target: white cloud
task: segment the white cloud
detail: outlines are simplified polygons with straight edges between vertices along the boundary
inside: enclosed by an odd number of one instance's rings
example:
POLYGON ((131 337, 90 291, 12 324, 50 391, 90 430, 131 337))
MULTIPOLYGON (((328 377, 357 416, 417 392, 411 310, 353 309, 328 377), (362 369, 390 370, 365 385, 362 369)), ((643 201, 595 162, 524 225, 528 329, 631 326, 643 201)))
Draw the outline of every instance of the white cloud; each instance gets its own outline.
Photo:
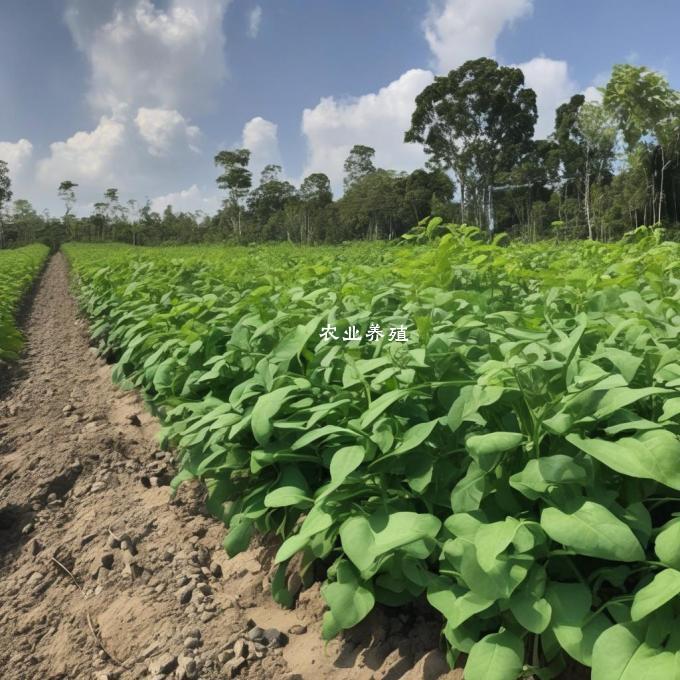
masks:
POLYGON ((14 181, 15 177, 25 171, 32 157, 33 150, 33 146, 29 140, 23 138, 14 143, 10 142, 0 142, 0 160, 7 162, 10 174, 10 178, 14 181))
POLYGON ((80 131, 65 141, 52 143, 50 147, 50 156, 38 162, 37 173, 38 180, 46 187, 53 187, 55 191, 60 182, 68 179, 79 184, 104 183, 115 178, 112 159, 124 148, 125 134, 125 126, 123 121, 106 116, 102 116, 96 128, 90 132, 80 131))
POLYGON ((116 4, 86 0, 69 0, 65 17, 77 46, 86 56, 91 66, 90 103, 101 112, 115 111, 123 104, 135 109, 141 106, 184 110, 204 107, 215 88, 227 75, 223 52, 225 41, 221 23, 229 0, 169 0, 165 9, 159 9, 149 0, 120 0, 116 4))
POLYGON ((599 89, 595 86, 589 86, 583 91, 586 101, 600 103, 602 102, 603 96, 599 89))
POLYGON ((572 95, 578 91, 578 85, 570 78, 567 61, 555 60, 541 56, 517 65, 523 72, 525 76, 525 85, 531 88, 536 92, 537 98, 538 120, 535 131, 535 138, 546 138, 554 129, 555 112, 558 106, 569 100, 572 95))
POLYGON ((253 183, 256 184, 260 173, 264 166, 271 163, 276 164, 281 164, 281 157, 278 139, 278 125, 259 116, 248 121, 243 128, 242 137, 242 146, 250 150, 251 154, 249 167, 253 175, 253 183))
POLYGON ((506 26, 531 13, 534 0, 447 0, 431 0, 429 11, 423 23, 423 29, 427 41, 436 61, 436 67, 439 72, 447 72, 468 60, 485 56, 490 57, 495 56, 497 38, 506 26))
POLYGON ((207 193, 205 189, 201 189, 195 183, 187 189, 155 197, 151 201, 151 206, 153 210, 162 213, 168 205, 172 206, 174 212, 194 212, 200 210, 207 214, 212 214, 216 212, 220 205, 220 198, 214 193, 207 193))
POLYGON ((249 14, 248 27, 248 36, 253 39, 257 37, 260 28, 262 17, 262 10, 261 6, 257 5, 252 10, 249 14))
POLYGON ((188 123, 186 119, 176 110, 142 107, 138 111, 135 121, 137 129, 148 145, 148 152, 155 156, 167 156, 172 150, 186 146, 194 152, 199 152, 195 144, 200 135, 200 129, 188 123))
POLYGON ((79 131, 66 140, 50 144, 50 154, 37 163, 37 188, 47 196, 56 196, 56 188, 61 181, 68 179, 80 185, 76 192, 81 209, 100 199, 105 189, 113 186, 118 188, 122 199, 133 198, 141 202, 144 197, 162 194, 168 185, 189 186, 198 177, 210 177, 211 167, 206 167, 205 158, 191 150, 191 143, 199 132, 175 111, 140 109, 134 118, 121 111, 114 116, 103 116, 91 131, 79 131))
POLYGON ((341 187, 344 162, 352 146, 356 144, 368 145, 376 149, 375 165, 398 170, 411 170, 424 164, 425 156, 421 146, 403 143, 404 132, 410 127, 410 121, 415 105, 415 98, 433 79, 433 74, 427 70, 413 69, 377 92, 345 100, 337 100, 332 97, 325 97, 312 109, 305 109, 303 113, 302 130, 307 139, 308 153, 304 173, 325 172, 329 177, 336 191, 341 187))

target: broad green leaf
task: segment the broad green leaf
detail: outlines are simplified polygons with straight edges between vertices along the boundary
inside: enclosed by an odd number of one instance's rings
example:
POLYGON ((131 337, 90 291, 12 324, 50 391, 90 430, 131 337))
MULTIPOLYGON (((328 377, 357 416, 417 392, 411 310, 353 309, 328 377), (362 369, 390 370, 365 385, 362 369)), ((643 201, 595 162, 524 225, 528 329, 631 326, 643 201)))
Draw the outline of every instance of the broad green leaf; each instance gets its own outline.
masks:
POLYGON ((555 455, 529 460, 523 470, 512 475, 509 479, 510 486, 516 489, 529 498, 535 500, 553 486, 568 484, 584 484, 587 480, 587 471, 570 457, 562 454, 555 455))
POLYGON ((470 651, 464 671, 466 680, 516 680, 522 670, 524 658, 524 647, 521 639, 508 630, 501 632, 487 635, 474 645, 470 651))
POLYGON ((592 599, 588 587, 580 583, 562 583, 554 582, 549 584, 546 590, 546 598, 552 607, 552 613, 550 629, 554 634, 560 645, 572 658, 585 665, 590 666, 593 654, 593 647, 599 637, 611 624, 610 620, 602 613, 596 614, 591 613, 592 599))
POLYGON ((329 639, 339 632, 336 628, 350 628, 364 619, 374 606, 375 600, 369 584, 361 580, 353 566, 346 560, 341 560, 336 569, 336 581, 322 586, 321 592, 330 609, 331 618, 324 617, 324 626, 323 635, 324 639, 329 639))
POLYGON ((680 676, 680 659, 678 654, 653 647, 645 641, 645 627, 638 623, 626 623, 612 626, 601 634, 594 645, 592 661, 592 680, 667 680, 678 680, 680 676))
POLYGON ((680 571, 673 569, 666 569, 656 574, 652 581, 637 592, 634 599, 631 610, 631 619, 636 622, 647 616, 680 594, 680 571))
POLYGON ((472 461, 469 465, 466 474, 456 485, 452 491, 450 500, 452 510, 457 513, 477 510, 480 506, 485 490, 487 472, 481 468, 476 461, 472 461))
POLYGON ((272 418, 276 415, 283 405, 287 397, 298 388, 295 386, 285 386, 277 389, 269 393, 260 396, 254 406, 251 416, 251 427, 256 441, 261 445, 266 444, 269 440, 273 429, 272 418))
POLYGON ((508 516, 505 520, 488 524, 482 524, 474 535, 474 543, 477 553, 479 565, 486 571, 492 570, 495 565, 497 557, 510 546, 520 525, 520 521, 508 516))
POLYGON ((680 570, 680 518, 675 518, 667 523, 658 534, 655 541, 655 551, 660 560, 665 564, 676 569, 680 570))
POLYGON ((432 515, 409 512, 398 512, 387 515, 381 511, 369 517, 361 516, 350 517, 340 527, 340 536, 343 549, 346 555, 362 573, 368 571, 379 557, 412 543, 425 539, 433 540, 438 533, 442 522, 432 515))
POLYGON ((436 419, 431 421, 414 425, 405 432, 401 442, 390 455, 397 455, 407 452, 420 445, 423 441, 428 438, 439 421, 436 419))
POLYGON ((347 477, 352 472, 357 469, 364 459, 365 453, 364 447, 360 446, 348 446, 337 450, 333 455, 330 465, 330 473, 333 487, 337 488, 347 477))
POLYGON ((619 473, 634 477, 654 480, 680 491, 680 467, 677 462, 680 458, 680 439, 668 430, 658 429, 639 433, 632 437, 625 437, 613 442, 601 439, 589 439, 573 433, 566 437, 569 442, 619 473))
POLYGON ((641 561, 645 559, 644 552, 639 542, 629 527, 603 506, 593 501, 575 499, 563 508, 547 507, 542 510, 540 522, 541 526, 551 539, 583 555, 622 562, 641 561))

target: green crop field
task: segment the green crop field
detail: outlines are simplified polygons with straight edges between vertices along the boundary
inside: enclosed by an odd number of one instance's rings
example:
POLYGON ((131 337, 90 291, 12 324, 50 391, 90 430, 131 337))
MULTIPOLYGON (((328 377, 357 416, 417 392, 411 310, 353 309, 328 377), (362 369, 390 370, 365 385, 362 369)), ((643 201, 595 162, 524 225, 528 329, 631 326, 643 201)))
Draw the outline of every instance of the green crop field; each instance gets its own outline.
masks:
POLYGON ((326 565, 324 636, 330 638, 361 621, 377 603, 395 607, 423 597, 441 614, 451 663, 461 653, 468 654, 465 677, 470 680, 557 676, 570 658, 592 668, 592 678, 674 677, 680 633, 680 520, 675 516, 680 489, 680 244, 663 242, 659 232, 642 228, 618 243, 585 242, 521 244, 485 243, 476 229, 431 225, 445 236, 415 245, 359 244, 333 247, 253 246, 139 247, 75 244, 65 246, 78 296, 102 351, 116 359, 115 380, 140 390, 163 424, 163 444, 177 451, 180 470, 172 486, 199 477, 207 489, 209 509, 228 527, 224 544, 230 556, 246 548, 255 531, 280 537, 273 597, 283 605, 292 604, 287 582, 293 555, 307 583, 316 560, 326 565))
POLYGON ((22 337, 15 324, 14 316, 18 304, 42 266, 48 254, 48 248, 43 245, 33 245, 13 250, 0 250, 0 360, 9 360, 16 359, 22 344, 22 337))

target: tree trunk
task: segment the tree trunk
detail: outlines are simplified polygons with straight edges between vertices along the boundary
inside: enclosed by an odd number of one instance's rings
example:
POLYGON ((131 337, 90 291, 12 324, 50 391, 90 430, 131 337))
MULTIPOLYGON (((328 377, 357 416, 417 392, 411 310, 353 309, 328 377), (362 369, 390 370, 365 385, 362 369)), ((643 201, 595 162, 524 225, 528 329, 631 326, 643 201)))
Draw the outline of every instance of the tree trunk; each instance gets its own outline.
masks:
POLYGON ((590 163, 589 156, 587 156, 586 161, 585 177, 584 196, 585 209, 589 240, 593 240, 593 233, 591 216, 590 211, 590 163))

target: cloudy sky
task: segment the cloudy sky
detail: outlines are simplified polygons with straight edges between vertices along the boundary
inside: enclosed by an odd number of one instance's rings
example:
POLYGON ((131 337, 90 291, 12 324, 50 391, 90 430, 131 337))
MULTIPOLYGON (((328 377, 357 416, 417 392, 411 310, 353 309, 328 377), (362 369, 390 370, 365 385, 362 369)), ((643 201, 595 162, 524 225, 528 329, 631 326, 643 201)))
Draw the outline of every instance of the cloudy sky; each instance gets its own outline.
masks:
POLYGON ((55 190, 64 178, 77 182, 80 212, 100 198, 107 187, 118 187, 122 199, 151 200, 157 210, 170 203, 177 209, 214 211, 220 202, 213 159, 217 150, 238 146, 250 147, 255 175, 267 162, 281 163, 288 178, 295 183, 311 171, 326 172, 339 192, 344 158, 354 143, 373 145, 378 166, 410 171, 424 162, 422 149, 402 142, 417 94, 437 75, 479 56, 492 56, 502 63, 522 66, 528 84, 538 92, 538 135, 550 134, 555 107, 579 90, 595 97, 595 87, 604 83, 614 63, 628 61, 664 71, 676 88, 680 86, 680 50, 676 47, 679 12, 662 0, 0 0, 0 157, 9 163, 16 196, 29 198, 38 209, 61 210, 55 190))

